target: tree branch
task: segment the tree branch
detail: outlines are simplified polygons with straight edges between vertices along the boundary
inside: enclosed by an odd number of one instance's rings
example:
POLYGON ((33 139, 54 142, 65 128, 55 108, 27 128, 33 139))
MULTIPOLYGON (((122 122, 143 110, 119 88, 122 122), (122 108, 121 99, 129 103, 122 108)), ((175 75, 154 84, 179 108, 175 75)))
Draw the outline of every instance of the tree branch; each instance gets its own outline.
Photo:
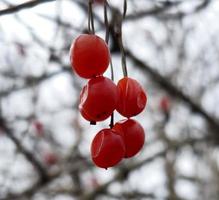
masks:
POLYGON ((136 67, 150 75, 159 85, 160 87, 165 89, 173 96, 182 100, 190 106, 193 111, 198 113, 204 117, 212 128, 214 128, 214 130, 219 130, 219 124, 218 120, 214 118, 210 115, 200 106, 195 102, 188 96, 176 87, 170 82, 167 80, 145 63, 136 57, 131 51, 127 50, 126 53, 127 57, 129 57, 136 65, 136 67))
POLYGON ((1 10, 0 11, 0 16, 10 14, 12 14, 21 10, 34 7, 40 4, 46 3, 49 2, 56 1, 54 0, 32 0, 27 2, 14 6, 1 10))
POLYGON ((10 138, 17 148, 20 153, 28 160, 37 171, 40 177, 40 183, 47 182, 48 178, 47 172, 46 171, 39 161, 35 158, 33 154, 24 147, 21 143, 14 135, 12 131, 7 125, 5 120, 0 116, 0 126, 3 131, 5 131, 6 135, 10 138))

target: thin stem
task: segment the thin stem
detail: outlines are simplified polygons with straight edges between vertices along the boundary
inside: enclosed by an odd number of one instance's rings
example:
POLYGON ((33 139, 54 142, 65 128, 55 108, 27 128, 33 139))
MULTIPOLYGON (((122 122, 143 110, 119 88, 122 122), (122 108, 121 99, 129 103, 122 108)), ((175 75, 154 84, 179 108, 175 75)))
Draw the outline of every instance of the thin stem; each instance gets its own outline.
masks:
POLYGON ((108 45, 109 39, 109 25, 107 11, 107 0, 105 0, 104 3, 104 21, 106 29, 105 40, 108 45))
POLYGON ((123 18, 125 18, 127 10, 127 0, 124 0, 123 7, 123 18))
POLYGON ((94 20, 93 13, 92 4, 93 4, 92 0, 88 0, 88 29, 89 33, 95 34, 93 33, 95 33, 94 20))
MULTIPOLYGON (((111 80, 114 81, 114 72, 113 67, 112 60, 110 57, 110 62, 111 76, 111 80)), ((113 128, 114 124, 114 111, 111 116, 110 127, 111 128, 113 128)))
POLYGON ((90 9, 90 5, 89 7, 90 3, 88 3, 88 32, 91 33, 91 22, 90 24, 91 19, 90 12, 91 12, 90 9))
POLYGON ((110 58, 110 62, 111 76, 111 80, 114 81, 114 73, 112 61, 111 56, 110 58))
POLYGON ((95 31, 94 22, 93 11, 92 4, 92 0, 89 1, 91 1, 90 5, 90 9, 91 13, 90 11, 91 18, 91 22, 92 32, 94 35, 95 31))
POLYGON ((126 0, 124 0, 124 6, 123 15, 118 11, 116 10, 114 14, 116 15, 114 17, 115 19, 114 29, 115 35, 116 36, 120 51, 121 55, 121 63, 124 77, 127 77, 128 75, 126 63, 126 55, 125 50, 123 45, 122 34, 122 23, 124 19, 126 13, 127 7, 127 5, 126 0))
POLYGON ((122 33, 118 38, 119 45, 122 56, 121 54, 122 59, 121 57, 122 67, 124 77, 127 77, 128 75, 127 67, 126 62, 126 56, 122 40, 122 33))
MULTIPOLYGON (((123 45, 122 36, 122 21, 121 23, 121 35, 120 33, 118 41, 119 43, 120 49, 122 56, 122 65, 123 73, 124 77, 127 77, 128 75, 126 63, 126 57, 125 50, 123 45)), ((125 18, 127 10, 127 0, 124 0, 123 7, 123 19, 125 18)))
MULTIPOLYGON (((105 40, 105 41, 108 45, 109 41, 109 30, 110 32, 109 25, 107 11, 107 5, 108 7, 107 0, 105 0, 104 3, 104 20, 106 29, 105 40)), ((110 57, 110 62, 111 76, 111 80, 114 81, 114 73, 112 61, 111 56, 110 57)), ((110 125, 109 124, 110 128, 113 128, 114 124, 114 111, 111 116, 110 125)))

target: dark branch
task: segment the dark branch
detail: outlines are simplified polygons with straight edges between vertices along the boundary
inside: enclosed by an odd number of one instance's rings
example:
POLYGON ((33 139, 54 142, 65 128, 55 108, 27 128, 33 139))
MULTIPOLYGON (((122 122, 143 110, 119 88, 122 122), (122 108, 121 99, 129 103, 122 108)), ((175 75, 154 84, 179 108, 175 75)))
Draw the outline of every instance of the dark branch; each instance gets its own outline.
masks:
POLYGON ((28 151, 14 135, 12 130, 8 127, 4 119, 0 116, 0 126, 1 128, 6 134, 13 142, 17 148, 20 153, 28 160, 37 171, 40 177, 40 183, 47 182, 48 178, 46 170, 43 167, 40 162, 36 159, 32 153, 28 151))
POLYGON ((206 119, 210 126, 216 130, 219 130, 219 122, 210 115, 200 106, 189 97, 167 80, 145 63, 136 57, 131 51, 127 50, 126 53, 129 58, 135 63, 138 68, 146 72, 158 83, 161 88, 165 88, 171 95, 182 100, 190 106, 193 111, 198 113, 204 117, 206 119))
POLYGON ((30 1, 14 6, 1 10, 0 11, 0 16, 10 14, 12 14, 21 10, 34 7, 40 4, 46 3, 49 2, 56 1, 54 0, 33 0, 31 1, 30 1))

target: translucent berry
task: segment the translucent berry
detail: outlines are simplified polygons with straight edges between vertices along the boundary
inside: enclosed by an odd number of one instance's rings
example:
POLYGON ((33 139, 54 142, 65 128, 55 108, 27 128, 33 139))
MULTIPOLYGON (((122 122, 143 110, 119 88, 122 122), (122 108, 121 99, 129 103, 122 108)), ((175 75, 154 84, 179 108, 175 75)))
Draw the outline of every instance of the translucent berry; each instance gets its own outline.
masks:
POLYGON ((146 105, 147 99, 146 93, 144 91, 140 84, 135 80, 131 78, 125 77, 118 82, 117 86, 119 94, 119 100, 117 106, 117 111, 122 115, 125 117, 131 117, 137 115, 142 112, 146 105))
POLYGON ((117 164, 121 161, 125 154, 125 148, 124 143, 122 137, 113 130, 111 129, 104 129, 97 133, 97 134, 94 138, 91 145, 91 154, 93 162, 99 167, 108 169, 106 168, 114 166, 117 164))
POLYGON ((145 135, 143 127, 136 121, 132 119, 127 119, 125 120, 124 120, 117 122, 113 128, 116 132, 118 134, 121 136, 122 136, 125 146, 125 158, 129 158, 134 156, 140 151, 144 144, 145 140, 145 135))
POLYGON ((108 47, 104 40, 96 35, 83 34, 78 37, 75 40, 72 44, 70 51, 70 59, 72 68, 80 77, 89 79, 96 76, 101 75, 105 72, 109 64, 110 59, 110 55, 108 47))
POLYGON ((87 120, 91 122, 102 121, 108 118, 112 113, 115 109, 118 101, 118 93, 116 85, 109 79, 105 77, 101 76, 89 80, 82 90, 80 96, 80 100, 79 109, 81 113, 82 116, 87 120))

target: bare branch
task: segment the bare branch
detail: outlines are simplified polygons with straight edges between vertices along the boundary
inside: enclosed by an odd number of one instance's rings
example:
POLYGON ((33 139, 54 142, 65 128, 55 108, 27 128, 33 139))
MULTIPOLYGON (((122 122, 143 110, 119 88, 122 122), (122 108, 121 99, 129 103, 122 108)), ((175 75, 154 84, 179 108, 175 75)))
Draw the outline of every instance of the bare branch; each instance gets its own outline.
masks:
POLYGON ((135 63, 138 68, 148 73, 159 85, 161 87, 167 90, 173 96, 182 100, 190 106, 193 111, 198 113, 204 117, 206 119, 210 126, 216 130, 219 130, 219 124, 218 120, 214 118, 210 115, 200 106, 195 102, 188 96, 170 82, 163 77, 156 71, 154 70, 148 65, 136 57, 131 51, 127 50, 126 53, 129 58, 135 63))
POLYGON ((1 10, 0 11, 0 16, 9 14, 13 14, 14 13, 22 10, 25 9, 31 8, 37 6, 37 5, 50 2, 54 1, 56 0, 33 0, 31 1, 30 1, 14 6, 1 10))

